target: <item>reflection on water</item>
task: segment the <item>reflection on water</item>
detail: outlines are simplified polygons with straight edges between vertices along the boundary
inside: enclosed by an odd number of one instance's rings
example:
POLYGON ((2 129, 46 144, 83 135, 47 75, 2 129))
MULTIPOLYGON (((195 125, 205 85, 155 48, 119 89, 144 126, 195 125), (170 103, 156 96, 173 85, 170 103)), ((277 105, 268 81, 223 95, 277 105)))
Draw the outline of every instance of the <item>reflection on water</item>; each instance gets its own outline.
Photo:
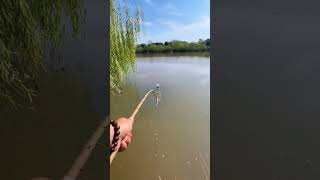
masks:
POLYGON ((210 62, 208 57, 196 57, 182 56, 180 57, 152 57, 138 58, 136 72, 130 80, 128 84, 124 89, 122 96, 111 96, 111 115, 113 119, 123 116, 129 116, 138 102, 149 89, 154 88, 158 82, 161 87, 161 102, 156 109, 154 105, 156 100, 152 96, 148 98, 138 114, 134 125, 133 136, 133 142, 130 147, 126 152, 118 154, 111 167, 111 179, 114 180, 138 179, 142 180, 157 179, 200 179, 208 180, 210 166, 209 162, 210 154, 209 144, 210 94, 210 62))

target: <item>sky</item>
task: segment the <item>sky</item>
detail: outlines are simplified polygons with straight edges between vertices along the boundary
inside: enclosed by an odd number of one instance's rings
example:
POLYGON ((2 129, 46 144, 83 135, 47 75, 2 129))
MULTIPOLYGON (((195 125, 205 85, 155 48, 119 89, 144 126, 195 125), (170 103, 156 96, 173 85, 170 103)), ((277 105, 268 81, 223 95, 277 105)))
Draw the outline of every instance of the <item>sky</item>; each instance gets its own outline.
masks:
POLYGON ((143 10, 144 16, 144 21, 142 25, 142 31, 138 43, 158 42, 162 42, 174 40, 181 40, 191 42, 197 42, 200 38, 205 39, 210 38, 210 0, 132 0, 141 6, 143 10))

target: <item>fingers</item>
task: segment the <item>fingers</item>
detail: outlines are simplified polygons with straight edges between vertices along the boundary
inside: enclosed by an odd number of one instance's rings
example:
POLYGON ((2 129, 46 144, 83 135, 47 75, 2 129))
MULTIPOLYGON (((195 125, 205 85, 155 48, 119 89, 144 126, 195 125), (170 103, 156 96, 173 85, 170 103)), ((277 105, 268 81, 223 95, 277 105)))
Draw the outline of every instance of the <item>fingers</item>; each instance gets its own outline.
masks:
POLYGON ((129 144, 131 143, 132 139, 132 127, 134 119, 130 117, 131 118, 119 118, 117 121, 120 126, 120 137, 122 140, 120 144, 120 148, 119 151, 123 151, 127 149, 129 144))
POLYGON ((120 136, 121 138, 125 138, 130 131, 132 131, 133 121, 133 119, 121 118, 120 117, 117 121, 120 126, 120 132, 121 132, 120 136))
POLYGON ((128 133, 128 135, 121 141, 124 142, 128 145, 131 144, 132 140, 132 133, 130 133, 132 132, 128 133))
POLYGON ((119 151, 121 152, 126 150, 128 147, 130 143, 131 145, 132 139, 132 134, 130 131, 128 134, 121 142, 119 151))
POLYGON ((131 144, 131 140, 132 141, 131 137, 127 136, 124 140, 124 141, 127 145, 131 144))
POLYGON ((128 147, 128 146, 125 141, 122 141, 120 147, 119 151, 121 152, 127 149, 128 147))
POLYGON ((126 135, 131 138, 132 138, 132 132, 131 131, 126 135))

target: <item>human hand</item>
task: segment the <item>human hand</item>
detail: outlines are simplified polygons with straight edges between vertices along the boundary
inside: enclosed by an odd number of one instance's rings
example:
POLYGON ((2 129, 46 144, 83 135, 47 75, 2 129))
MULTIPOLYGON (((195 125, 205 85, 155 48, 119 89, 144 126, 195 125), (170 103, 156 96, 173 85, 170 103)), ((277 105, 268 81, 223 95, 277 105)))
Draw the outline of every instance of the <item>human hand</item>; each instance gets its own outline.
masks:
POLYGON ((132 140, 132 132, 130 131, 125 138, 121 140, 120 148, 119 151, 121 152, 125 151, 128 147, 129 143, 130 144, 132 140))
POLYGON ((128 147, 132 140, 132 133, 133 119, 123 118, 119 118, 117 121, 120 127, 120 135, 119 140, 120 145, 119 150, 120 152, 125 151, 128 147))

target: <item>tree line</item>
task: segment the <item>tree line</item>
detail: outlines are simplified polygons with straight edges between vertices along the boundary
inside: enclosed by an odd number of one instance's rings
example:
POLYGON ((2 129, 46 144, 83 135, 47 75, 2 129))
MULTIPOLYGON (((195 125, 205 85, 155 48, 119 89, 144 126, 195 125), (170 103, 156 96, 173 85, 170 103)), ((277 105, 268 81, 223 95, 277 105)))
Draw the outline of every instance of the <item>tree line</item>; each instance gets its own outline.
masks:
POLYGON ((190 42, 174 40, 172 41, 161 43, 163 42, 154 42, 156 43, 149 42, 148 44, 142 43, 144 44, 138 44, 136 49, 136 53, 164 53, 183 52, 201 52, 210 51, 210 39, 206 39, 206 40, 199 39, 199 41, 197 42, 190 42))

